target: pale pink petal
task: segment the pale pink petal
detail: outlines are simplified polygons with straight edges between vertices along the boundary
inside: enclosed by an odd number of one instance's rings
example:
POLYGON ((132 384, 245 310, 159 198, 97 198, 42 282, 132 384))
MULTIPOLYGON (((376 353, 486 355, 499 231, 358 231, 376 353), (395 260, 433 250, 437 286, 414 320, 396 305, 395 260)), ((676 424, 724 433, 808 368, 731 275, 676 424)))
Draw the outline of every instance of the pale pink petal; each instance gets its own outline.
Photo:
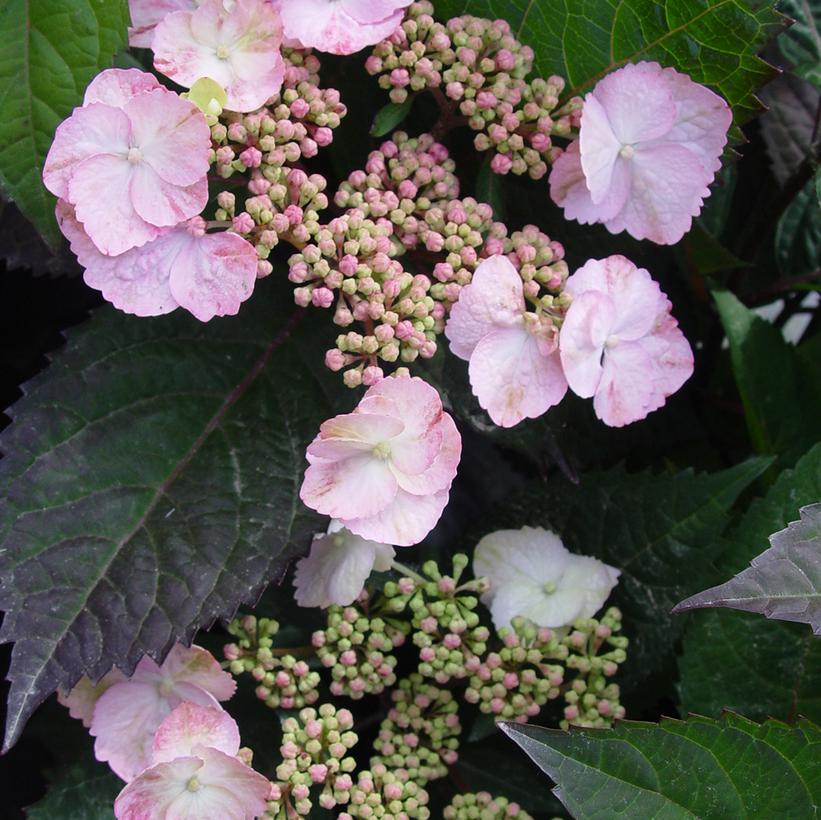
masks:
POLYGON ((659 244, 675 244, 690 229, 693 216, 698 215, 705 197, 710 196, 708 187, 713 175, 706 171, 695 154, 680 145, 661 143, 637 149, 632 159, 633 169, 631 192, 623 210, 604 225, 614 234, 626 230, 637 239, 649 239, 659 244))
POLYGON ((345 526, 353 532, 367 539, 402 546, 412 546, 422 541, 435 526, 448 502, 449 490, 443 490, 432 495, 414 495, 399 489, 393 501, 379 514, 368 517, 344 520, 345 526))
POLYGON ((162 229, 147 222, 138 215, 131 202, 130 189, 134 166, 123 156, 102 154, 86 159, 76 167, 71 177, 68 188, 68 200, 74 205, 76 217, 94 244, 103 254, 115 256, 133 248, 143 245, 160 235, 162 229))
POLYGON ((71 116, 59 125, 46 158, 43 173, 43 181, 48 190, 64 200, 69 198, 68 190, 70 180, 80 163, 91 157, 99 155, 116 155, 123 158, 128 153, 131 130, 131 123, 123 112, 111 106, 95 103, 83 108, 76 108, 71 116))
POLYGON ((188 647, 178 642, 170 651, 160 669, 162 675, 172 678, 176 683, 187 683, 199 687, 220 701, 230 699, 236 691, 236 681, 230 673, 224 670, 211 653, 201 647, 194 645, 188 647))
POLYGON ((353 451, 353 457, 344 460, 332 462, 316 462, 307 468, 299 496, 307 505, 321 514, 330 516, 346 522, 350 518, 375 515, 392 502, 397 492, 397 482, 386 460, 370 453, 360 455, 353 451))
POLYGON ((601 380, 603 371, 602 359, 606 343, 616 319, 616 311, 612 299, 604 292, 589 290, 574 297, 560 332, 560 354, 563 370, 571 391, 584 398, 591 398, 595 393, 601 380))
POLYGON ((677 391, 692 375, 694 368, 694 360, 691 346, 678 326, 678 322, 668 313, 663 313, 652 333, 639 342, 656 363, 656 386, 661 399, 659 406, 664 403, 664 399, 677 391))
POLYGON ((603 374, 594 398, 594 407, 597 417, 609 426, 620 427, 641 419, 658 406, 654 363, 640 342, 624 342, 609 348, 605 356, 603 374))
MULTIPOLYGON (((141 152, 144 164, 148 165, 166 182, 178 186, 190 186, 204 181, 209 168, 210 131, 203 112, 190 102, 165 89, 161 88, 151 92, 137 96, 128 102, 124 109, 131 122, 134 144, 141 152)), ((199 209, 182 219, 188 218, 201 212, 204 202, 199 209)))
POLYGON ((503 427, 511 427, 526 418, 537 418, 562 399, 567 389, 567 385, 558 354, 544 355, 540 352, 537 338, 522 326, 496 330, 484 337, 476 347, 470 359, 469 374, 472 389, 480 404, 489 414, 494 423, 503 427))
POLYGON ((581 224, 594 224, 599 222, 599 209, 592 201, 581 164, 580 157, 579 140, 574 140, 553 164, 549 179, 551 200, 564 209, 565 218, 577 221, 581 224))
POLYGON ((429 384, 419 377, 385 378, 369 388, 355 412, 378 412, 391 413, 403 423, 404 429, 402 435, 412 439, 422 438, 436 425, 440 422, 443 412, 441 399, 437 391, 429 384))
POLYGON ((200 747, 214 748, 228 755, 236 755, 240 747, 240 734, 236 722, 228 713, 221 709, 184 702, 174 708, 162 722, 155 733, 152 751, 152 763, 168 762, 180 757, 196 755, 200 747))
POLYGON ((214 749, 204 748, 197 756, 178 758, 170 762, 159 763, 145 771, 122 790, 114 803, 114 812, 118 820, 252 820, 264 813, 270 788, 269 781, 236 758, 214 749))
MULTIPOLYGON (((608 75, 597 84, 592 94, 601 105, 611 128, 620 145, 636 144, 663 137, 672 128, 676 115, 676 109, 670 84, 657 63, 642 62, 637 64, 629 64, 608 75)), ((583 111, 581 130, 583 135, 587 113, 588 94, 583 111)), ((582 156, 586 152, 582 144, 582 156)))
POLYGON ((196 0, 129 0, 129 8, 132 25, 129 29, 129 45, 133 47, 146 48, 151 48, 155 27, 164 18, 177 11, 192 11, 197 7, 196 0))
POLYGON ((461 290, 458 302, 453 306, 445 330, 452 352, 461 358, 469 359, 475 347, 483 337, 496 328, 514 325, 522 321, 521 316, 525 308, 522 280, 512 263, 505 256, 497 255, 482 262, 477 268, 471 282, 461 290))
POLYGON ((665 142, 674 142, 688 149, 698 156, 707 171, 714 173, 721 167, 721 155, 727 140, 727 132, 732 122, 732 112, 725 100, 706 87, 692 81, 690 77, 671 68, 666 68, 662 74, 668 83, 676 106, 676 117, 674 126, 660 139, 665 142))
POLYGON ((160 84, 154 75, 136 68, 128 69, 120 69, 115 68, 105 70, 96 76, 87 87, 84 96, 84 107, 97 102, 122 109, 129 100, 139 94, 161 88, 160 84))
POLYGON ((86 729, 91 726, 94 709, 100 696, 113 685, 125 679, 124 675, 119 670, 114 669, 103 677, 97 684, 93 684, 88 677, 83 676, 68 694, 58 689, 57 696, 58 702, 67 708, 71 717, 81 720, 86 729))
POLYGON ((387 19, 392 17, 400 10, 405 8, 411 4, 412 0, 337 0, 347 14, 359 23, 374 24, 381 23, 387 19))
MULTIPOLYGON (((323 440, 332 439, 341 439, 345 442, 361 442, 371 449, 380 443, 393 438, 402 433, 405 428, 401 419, 384 414, 368 413, 359 412, 357 407, 357 412, 337 416, 324 422, 320 427, 319 439, 323 440)), ((317 451, 318 456, 322 458, 330 457, 317 451)), ((314 454, 310 446, 308 450, 309 455, 314 454)))
POLYGON ((173 227, 200 213, 208 202, 208 186, 206 177, 188 187, 179 187, 166 182, 145 162, 131 168, 129 193, 135 211, 142 220, 158 227, 173 227))
POLYGON ((232 76, 229 60, 218 58, 216 51, 215 36, 202 41, 198 39, 192 29, 193 11, 180 11, 165 17, 156 27, 153 40, 154 66, 161 73, 183 86, 190 87, 201 77, 207 77, 215 81, 224 88, 230 83, 232 76))
POLYGON ((456 475, 461 456, 461 437, 452 418, 449 414, 444 413, 436 431, 442 439, 436 457, 426 470, 418 474, 394 471, 399 487, 403 490, 414 495, 425 495, 449 489, 456 475))
POLYGON ((580 160, 586 182, 592 201, 597 207, 597 219, 611 218, 620 211, 629 194, 630 184, 630 172, 624 160, 619 156, 623 145, 614 134, 604 108, 593 94, 588 94, 585 99, 579 140, 580 160))

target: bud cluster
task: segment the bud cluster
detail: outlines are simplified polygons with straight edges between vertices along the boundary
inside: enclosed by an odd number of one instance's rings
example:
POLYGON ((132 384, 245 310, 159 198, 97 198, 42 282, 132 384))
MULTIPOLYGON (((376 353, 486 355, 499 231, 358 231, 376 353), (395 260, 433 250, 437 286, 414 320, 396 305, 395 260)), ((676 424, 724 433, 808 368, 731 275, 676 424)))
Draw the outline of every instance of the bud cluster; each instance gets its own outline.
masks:
POLYGON ((352 818, 384 818, 384 820, 427 820, 431 815, 427 805, 429 799, 428 792, 414 781, 402 778, 401 773, 391 771, 384 764, 376 762, 370 769, 359 772, 357 780, 350 792, 350 800, 345 811, 339 814, 339 820, 352 820, 352 818))
POLYGON ((451 691, 426 683, 418 673, 400 681, 391 694, 392 704, 387 716, 382 722, 374 747, 377 757, 371 759, 371 766, 376 761, 382 763, 395 773, 402 772, 410 779, 423 786, 430 781, 447 775, 447 766, 456 762, 461 728, 458 715, 458 704, 451 691))
POLYGON ((267 816, 271 818, 292 817, 292 811, 303 817, 310 813, 313 806, 310 794, 313 787, 323 786, 318 802, 323 809, 330 809, 348 802, 353 784, 351 776, 357 762, 347 753, 359 741, 353 730, 353 715, 346 709, 336 709, 332 704, 324 703, 317 710, 308 707, 300 711, 298 717, 288 717, 282 723, 283 735, 280 750, 283 760, 277 768, 277 782, 272 785, 272 794, 268 806, 267 816))
POLYGON ((507 22, 469 16, 455 17, 443 24, 432 19, 433 7, 430 2, 416 2, 410 8, 407 18, 391 37, 377 45, 366 63, 368 73, 378 75, 380 87, 388 91, 393 103, 403 103, 410 93, 431 90, 442 108, 444 125, 466 122, 476 132, 475 147, 480 151, 494 150, 491 169, 500 174, 514 173, 540 180, 558 151, 552 146, 552 135, 567 136, 580 124, 581 99, 575 98, 559 108, 559 98, 566 84, 561 77, 527 79, 533 69, 534 52, 515 39, 507 22))
POLYGON ((320 679, 318 672, 311 670, 307 662, 299 659, 290 650, 274 648, 274 636, 279 632, 279 624, 276 620, 264 618, 258 619, 249 615, 230 623, 227 630, 239 640, 224 646, 224 652, 231 674, 249 673, 258 684, 255 693, 269 708, 298 709, 316 702, 319 696, 317 689, 320 679))
POLYGON ((330 670, 332 679, 329 690, 336 696, 344 695, 358 700, 366 694, 377 694, 396 683, 395 667, 397 660, 392 651, 405 642, 405 634, 388 619, 367 611, 368 595, 364 591, 355 604, 347 607, 331 606, 328 610, 328 620, 326 629, 314 632, 311 642, 323 666, 330 670))
POLYGON ((600 619, 584 619, 575 623, 573 629, 562 641, 569 653, 566 662, 567 670, 577 670, 578 674, 563 696, 567 704, 564 710, 564 719, 560 725, 564 728, 573 725, 596 728, 605 728, 612 725, 612 720, 624 718, 625 710, 619 701, 620 691, 618 684, 609 682, 626 658, 627 638, 613 634, 621 630, 621 611, 611 606, 600 619))
POLYGON ((444 820, 508 820, 508 818, 517 818, 517 820, 532 820, 532 816, 526 812, 516 803, 510 801, 504 797, 493 797, 489 792, 481 792, 456 795, 443 812, 444 820))

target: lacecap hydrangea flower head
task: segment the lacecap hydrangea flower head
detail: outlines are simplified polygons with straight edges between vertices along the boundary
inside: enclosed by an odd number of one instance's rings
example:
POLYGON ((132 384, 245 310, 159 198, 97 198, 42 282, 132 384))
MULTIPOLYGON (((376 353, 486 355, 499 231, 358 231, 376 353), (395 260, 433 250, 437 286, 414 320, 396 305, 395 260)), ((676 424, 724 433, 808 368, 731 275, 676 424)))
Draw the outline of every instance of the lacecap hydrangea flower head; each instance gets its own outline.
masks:
POLYGON ((551 198, 564 209, 566 217, 584 224, 601 223, 612 233, 626 231, 638 239, 649 239, 660 244, 676 244, 690 228, 694 216, 698 215, 718 168, 732 118, 731 109, 721 97, 672 68, 664 68, 650 61, 625 66, 602 79, 584 99, 579 136, 555 162, 550 177, 551 198))

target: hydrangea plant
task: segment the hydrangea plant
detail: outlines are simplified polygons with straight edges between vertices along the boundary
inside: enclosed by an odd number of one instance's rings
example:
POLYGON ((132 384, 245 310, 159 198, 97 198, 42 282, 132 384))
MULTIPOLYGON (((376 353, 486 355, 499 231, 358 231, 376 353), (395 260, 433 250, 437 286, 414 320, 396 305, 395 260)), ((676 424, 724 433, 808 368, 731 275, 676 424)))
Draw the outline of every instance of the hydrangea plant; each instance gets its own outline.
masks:
POLYGON ((820 265, 818 84, 800 49, 821 66, 817 23, 809 4, 783 4, 798 20, 789 34, 773 2, 697 0, 581 4, 407 0, 127 0, 82 1, 60 30, 35 7, 0 12, 24 33, 24 54, 5 43, 24 83, 0 75, 9 104, 0 186, 81 277, 70 281, 95 313, 28 387, 0 441, 0 605, 10 656, 6 748, 24 736, 72 738, 42 763, 55 780, 29 816, 221 820, 606 817, 613 816, 811 817, 821 798, 809 761, 821 740, 817 692, 821 654, 810 629, 821 576, 821 539, 811 514, 821 492, 818 277, 820 265), (738 612, 678 613, 734 603, 706 592, 751 562, 758 573, 738 612), (45 92, 39 35, 62 61, 51 80, 70 94, 45 92), (801 556, 755 558, 782 529, 801 556), (100 54, 87 66, 88 32, 100 54))

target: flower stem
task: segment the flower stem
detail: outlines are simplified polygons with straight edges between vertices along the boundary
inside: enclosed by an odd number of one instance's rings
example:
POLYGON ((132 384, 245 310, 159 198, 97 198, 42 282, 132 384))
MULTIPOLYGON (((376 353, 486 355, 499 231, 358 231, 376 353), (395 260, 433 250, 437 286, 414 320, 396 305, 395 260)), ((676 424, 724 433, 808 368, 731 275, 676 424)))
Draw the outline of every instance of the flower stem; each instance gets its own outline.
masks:
POLYGON ((391 566, 391 568, 402 574, 402 575, 410 578, 421 584, 428 584, 427 580, 419 574, 405 565, 393 559, 391 566))

